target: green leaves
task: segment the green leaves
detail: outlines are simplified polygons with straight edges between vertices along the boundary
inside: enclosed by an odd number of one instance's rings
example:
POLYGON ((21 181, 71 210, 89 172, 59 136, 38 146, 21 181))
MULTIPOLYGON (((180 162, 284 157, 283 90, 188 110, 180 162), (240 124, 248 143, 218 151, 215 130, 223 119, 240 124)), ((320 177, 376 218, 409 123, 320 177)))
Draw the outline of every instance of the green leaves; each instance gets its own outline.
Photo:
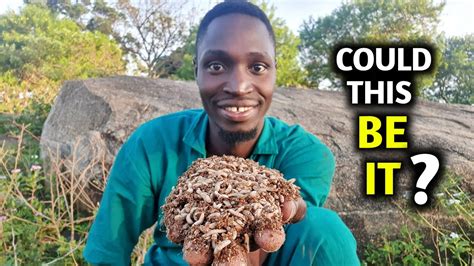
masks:
POLYGON ((358 0, 343 4, 330 15, 319 19, 310 18, 304 22, 300 31, 302 60, 308 73, 308 82, 312 87, 317 87, 323 82, 330 82, 330 88, 341 88, 339 81, 331 69, 328 61, 332 50, 338 44, 356 44, 366 43, 377 44, 388 44, 395 43, 399 44, 421 42, 431 42, 436 34, 436 29, 439 19, 439 15, 443 8, 444 4, 426 0, 418 1, 388 1, 378 0, 374 1, 358 0))
POLYGON ((270 4, 265 1, 257 1, 257 5, 266 13, 272 25, 275 34, 276 44, 276 60, 278 65, 277 68, 277 78, 276 82, 277 86, 294 87, 301 87, 305 85, 305 74, 298 60, 299 54, 298 48, 300 44, 300 40, 298 36, 293 33, 286 24, 284 20, 276 16, 275 10, 276 10, 275 6, 270 4))
POLYGON ((10 13, 0 16, 0 87, 2 91, 0 98, 1 105, 0 112, 19 114, 23 113, 21 122, 32 123, 30 130, 34 130, 36 134, 40 134, 42 124, 46 118, 49 107, 57 94, 62 82, 69 80, 108 76, 123 73, 125 68, 120 47, 107 36, 97 32, 83 31, 80 26, 70 19, 61 18, 39 5, 26 5, 19 14, 10 13))
POLYGON ((454 37, 442 38, 441 42, 441 59, 437 71, 434 82, 431 86, 424 91, 424 96, 431 100, 440 101, 447 103, 474 104, 474 83, 473 79, 474 75, 474 35, 470 34, 462 37, 454 37))

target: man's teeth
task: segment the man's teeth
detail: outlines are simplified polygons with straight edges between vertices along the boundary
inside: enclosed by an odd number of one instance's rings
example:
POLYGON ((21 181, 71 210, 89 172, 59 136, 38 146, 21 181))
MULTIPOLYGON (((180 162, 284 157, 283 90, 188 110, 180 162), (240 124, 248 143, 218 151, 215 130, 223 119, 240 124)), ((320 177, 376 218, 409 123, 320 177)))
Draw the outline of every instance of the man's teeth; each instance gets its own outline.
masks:
POLYGON ((251 107, 225 107, 225 109, 226 111, 239 113, 248 111, 249 110, 253 108, 251 107))

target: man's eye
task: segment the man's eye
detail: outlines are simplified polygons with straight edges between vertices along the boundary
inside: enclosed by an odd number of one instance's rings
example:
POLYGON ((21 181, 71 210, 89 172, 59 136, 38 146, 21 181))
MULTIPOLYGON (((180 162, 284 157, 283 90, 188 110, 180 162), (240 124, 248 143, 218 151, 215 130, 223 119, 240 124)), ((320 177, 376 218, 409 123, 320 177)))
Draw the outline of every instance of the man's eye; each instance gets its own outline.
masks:
POLYGON ((220 73, 224 71, 225 69, 223 65, 219 63, 212 63, 208 65, 207 69, 209 72, 216 73, 220 73))
POLYGON ((267 70, 267 66, 263 64, 255 64, 251 66, 251 71, 255 73, 260 74, 266 71, 267 70))

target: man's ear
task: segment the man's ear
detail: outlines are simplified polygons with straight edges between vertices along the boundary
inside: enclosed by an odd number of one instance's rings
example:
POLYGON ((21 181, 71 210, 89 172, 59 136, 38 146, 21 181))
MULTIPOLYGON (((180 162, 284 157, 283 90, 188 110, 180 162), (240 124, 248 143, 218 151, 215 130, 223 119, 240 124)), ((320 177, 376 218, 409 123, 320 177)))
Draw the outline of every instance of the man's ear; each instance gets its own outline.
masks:
POLYGON ((196 57, 194 56, 192 61, 193 63, 194 71, 194 75, 196 81, 197 78, 197 74, 198 68, 196 60, 196 57))

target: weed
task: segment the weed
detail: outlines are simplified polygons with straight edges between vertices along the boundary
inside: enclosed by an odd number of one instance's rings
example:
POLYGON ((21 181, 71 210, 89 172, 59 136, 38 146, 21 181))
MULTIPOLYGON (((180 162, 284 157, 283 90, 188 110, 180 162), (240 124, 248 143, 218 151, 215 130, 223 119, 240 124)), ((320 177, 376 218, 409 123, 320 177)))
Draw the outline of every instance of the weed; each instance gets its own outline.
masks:
MULTIPOLYGON (((0 265, 34 265, 38 264, 81 265, 85 264, 82 254, 89 229, 94 218, 97 207, 84 191, 89 186, 93 186, 102 191, 106 185, 102 182, 93 182, 86 178, 86 173, 75 176, 64 166, 72 163, 58 159, 51 162, 47 171, 41 167, 42 163, 39 157, 39 141, 25 126, 19 126, 18 144, 15 148, 0 146, 0 235, 0 265)), ((131 258, 134 264, 142 264, 145 253, 152 241, 152 233, 151 229, 144 232, 131 258)))
POLYGON ((442 183, 434 194, 436 198, 434 205, 431 210, 422 212, 403 207, 398 203, 394 202, 405 215, 412 221, 414 225, 402 227, 400 237, 396 239, 389 240, 387 236, 382 236, 381 243, 371 243, 364 252, 364 265, 430 265, 434 264, 441 265, 473 265, 473 224, 474 206, 471 199, 461 186, 462 177, 446 171, 442 183))

